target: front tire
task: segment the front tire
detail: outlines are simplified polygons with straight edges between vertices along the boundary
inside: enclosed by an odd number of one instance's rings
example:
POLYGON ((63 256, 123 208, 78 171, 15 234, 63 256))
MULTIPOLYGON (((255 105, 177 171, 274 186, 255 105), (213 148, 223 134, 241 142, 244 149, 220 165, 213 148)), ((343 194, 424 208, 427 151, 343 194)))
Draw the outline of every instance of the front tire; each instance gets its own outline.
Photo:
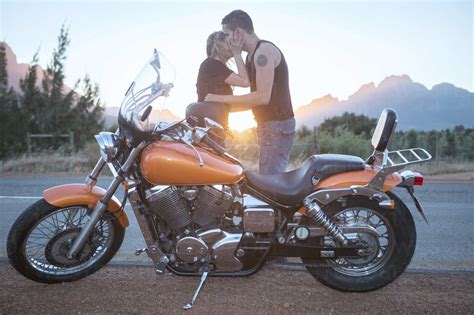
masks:
MULTIPOLYGON (((324 208, 325 213, 339 225, 346 224, 356 221, 360 224, 364 219, 353 219, 361 212, 367 213, 365 222, 378 230, 380 226, 384 226, 379 233, 385 235, 379 240, 366 234, 357 235, 364 241, 377 247, 373 254, 367 256, 367 263, 362 258, 354 259, 343 259, 322 260, 302 259, 308 271, 319 281, 325 285, 340 291, 364 292, 378 289, 388 284, 394 280, 406 269, 412 258, 416 245, 416 228, 410 212, 404 203, 394 193, 388 193, 389 197, 395 201, 395 209, 384 209, 378 206, 377 202, 362 198, 351 198, 343 203, 335 202, 324 208), (342 220, 340 219, 350 213, 349 218, 342 220)), ((322 244, 335 243, 327 237, 321 241, 322 244)))
POLYGON ((120 247, 124 237, 125 230, 114 216, 108 213, 103 215, 95 226, 82 251, 72 260, 67 258, 66 254, 72 243, 79 233, 91 212, 86 206, 79 205, 65 208, 60 208, 47 203, 44 199, 40 199, 24 211, 16 220, 9 233, 7 243, 7 254, 12 265, 20 274, 34 281, 45 283, 57 283, 75 281, 94 273, 110 261, 120 247))

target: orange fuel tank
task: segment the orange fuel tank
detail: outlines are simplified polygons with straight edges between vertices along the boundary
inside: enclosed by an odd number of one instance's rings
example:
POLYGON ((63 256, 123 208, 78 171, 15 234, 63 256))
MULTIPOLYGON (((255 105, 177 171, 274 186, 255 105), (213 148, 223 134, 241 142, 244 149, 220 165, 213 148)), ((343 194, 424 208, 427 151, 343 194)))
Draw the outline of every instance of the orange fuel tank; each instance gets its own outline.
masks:
POLYGON ((196 147, 204 163, 202 167, 199 164, 199 158, 193 149, 188 145, 176 142, 161 141, 157 141, 150 145, 143 151, 140 164, 143 176, 151 183, 157 185, 203 185, 226 184, 233 184, 239 182, 243 177, 243 170, 242 166, 227 159, 202 148, 196 147))

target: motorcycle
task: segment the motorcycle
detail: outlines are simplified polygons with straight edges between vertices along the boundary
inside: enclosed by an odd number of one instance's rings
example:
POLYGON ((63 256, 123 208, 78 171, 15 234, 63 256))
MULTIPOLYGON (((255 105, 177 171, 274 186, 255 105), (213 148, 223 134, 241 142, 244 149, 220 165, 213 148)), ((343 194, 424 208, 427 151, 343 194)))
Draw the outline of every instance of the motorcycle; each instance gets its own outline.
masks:
POLYGON ((397 186, 407 190, 419 212, 428 223, 423 208, 414 194, 414 186, 423 184, 423 175, 409 170, 400 172, 405 166, 430 160, 432 156, 422 148, 388 151, 387 146, 397 124, 397 116, 394 110, 385 108, 379 119, 371 141, 374 148, 373 154, 366 160, 351 155, 325 154, 311 156, 297 169, 281 174, 263 175, 247 170, 216 141, 212 134, 224 130, 219 123, 207 117, 190 117, 186 120, 152 125, 148 119, 155 101, 167 99, 173 85, 166 70, 167 60, 156 51, 126 92, 118 117, 119 129, 115 132, 102 132, 95 137, 100 147, 100 158, 84 183, 61 185, 45 190, 42 198, 30 206, 17 218, 8 235, 7 252, 12 266, 22 275, 32 280, 45 283, 57 283, 73 281, 86 277, 107 264, 120 248, 129 222, 124 207, 128 199, 146 243, 146 248, 138 249, 136 254, 146 253, 152 261, 157 274, 162 275, 167 270, 177 275, 201 277, 192 301, 183 308, 191 308, 208 276, 234 277, 251 275, 259 271, 270 257, 299 257, 309 273, 322 283, 336 290, 362 292, 379 289, 396 279, 411 261, 416 245, 416 228, 408 206, 392 191, 397 186), (114 176, 107 190, 97 186, 96 181, 106 164, 114 176), (124 199, 120 202, 114 195, 122 183, 125 189, 124 199), (203 118, 205 125, 197 123, 203 118))

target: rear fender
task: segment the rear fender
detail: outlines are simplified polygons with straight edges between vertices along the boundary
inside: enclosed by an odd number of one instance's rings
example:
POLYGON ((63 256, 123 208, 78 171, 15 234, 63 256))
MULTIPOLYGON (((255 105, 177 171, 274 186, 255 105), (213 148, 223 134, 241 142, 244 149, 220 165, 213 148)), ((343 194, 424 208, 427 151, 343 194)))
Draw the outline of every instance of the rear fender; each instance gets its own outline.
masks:
MULTIPOLYGON (((316 184, 313 188, 313 192, 323 190, 350 188, 354 186, 360 186, 364 187, 368 185, 381 168, 366 165, 364 170, 355 171, 340 173, 327 177, 316 184)), ((399 173, 395 172, 386 177, 383 187, 383 191, 386 192, 391 190, 403 181, 402 177, 399 173)), ((306 216, 305 207, 301 207, 298 211, 306 216)), ((369 194, 374 192, 372 189, 368 190, 365 192, 369 194)), ((353 195, 349 191, 347 195, 353 195)))
MULTIPOLYGON (((57 207, 65 207, 77 205, 86 205, 90 208, 95 208, 96 204, 104 195, 106 191, 102 188, 97 186, 89 186, 85 184, 67 184, 49 188, 43 192, 43 196, 48 203, 57 207)), ((128 227, 129 221, 125 212, 121 207, 120 201, 114 196, 113 196, 108 204, 107 210, 117 218, 122 227, 128 227)))
MULTIPOLYGON (((364 170, 340 173, 331 176, 324 179, 319 182, 314 186, 313 191, 324 189, 337 188, 341 188, 355 186, 366 186, 375 176, 380 169, 379 167, 374 167, 366 165, 364 170)), ((383 187, 383 191, 385 192, 389 191, 401 183, 402 183, 403 179, 399 173, 395 172, 386 177, 383 187)))

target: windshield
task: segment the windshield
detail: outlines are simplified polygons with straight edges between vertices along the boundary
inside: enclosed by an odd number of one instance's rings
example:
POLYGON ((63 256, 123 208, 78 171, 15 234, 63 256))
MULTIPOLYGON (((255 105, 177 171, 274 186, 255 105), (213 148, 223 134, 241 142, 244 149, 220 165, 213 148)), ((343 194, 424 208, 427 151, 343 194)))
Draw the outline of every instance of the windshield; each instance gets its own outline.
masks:
POLYGON ((145 65, 128 89, 121 104, 118 121, 120 126, 126 128, 132 128, 141 131, 152 130, 155 122, 150 122, 148 118, 151 110, 151 106, 160 103, 163 105, 173 85, 175 77, 175 73, 174 69, 164 56, 155 49, 152 57, 145 65))

